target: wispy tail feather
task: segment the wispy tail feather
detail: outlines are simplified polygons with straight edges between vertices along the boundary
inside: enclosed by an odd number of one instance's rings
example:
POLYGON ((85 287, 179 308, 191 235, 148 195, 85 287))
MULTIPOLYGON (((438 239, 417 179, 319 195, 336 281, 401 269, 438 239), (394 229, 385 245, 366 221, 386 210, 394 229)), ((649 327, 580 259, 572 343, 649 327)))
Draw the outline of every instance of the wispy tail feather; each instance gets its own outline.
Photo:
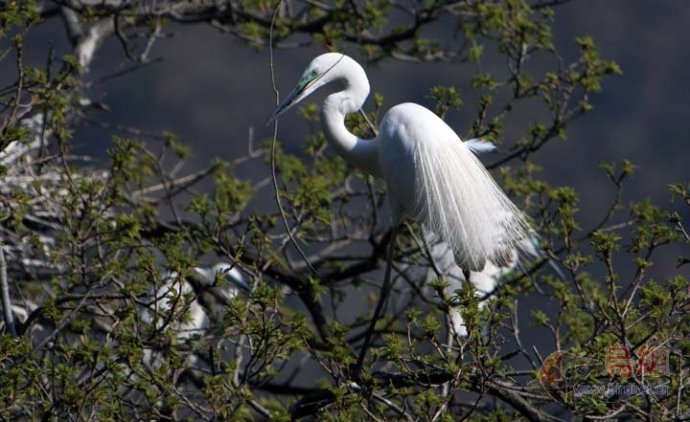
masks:
MULTIPOLYGON (((463 268, 473 270, 481 270, 487 261, 502 255, 505 251, 514 249, 529 230, 522 214, 498 186, 491 176, 466 143, 457 142, 457 137, 451 132, 447 138, 441 137, 432 141, 419 142, 415 154, 415 163, 420 172, 417 182, 418 201, 415 215, 427 228, 436 233, 451 246, 458 264, 463 268)), ((473 145, 480 145, 479 141, 475 141, 473 145)))

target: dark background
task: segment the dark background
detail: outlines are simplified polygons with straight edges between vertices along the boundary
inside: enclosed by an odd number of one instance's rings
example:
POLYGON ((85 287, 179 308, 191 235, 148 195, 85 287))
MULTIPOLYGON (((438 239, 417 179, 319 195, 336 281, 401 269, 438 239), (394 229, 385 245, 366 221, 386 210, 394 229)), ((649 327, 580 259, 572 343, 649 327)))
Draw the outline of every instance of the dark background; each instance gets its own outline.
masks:
MULTIPOLYGON (((575 58, 574 37, 582 35, 592 35, 604 57, 614 59, 623 68, 623 75, 606 80, 603 92, 593 96, 594 111, 569 127, 567 141, 550 144, 538 157, 551 184, 574 185, 581 194, 583 211, 595 207, 609 190, 605 180, 596 170, 598 161, 629 159, 639 166, 639 173, 625 192, 631 198, 649 197, 664 201, 666 183, 688 180, 686 154, 689 149, 686 122, 690 114, 690 99, 686 87, 690 71, 690 6, 681 1, 607 0, 577 0, 555 8, 556 18, 553 28, 556 47, 568 58, 575 58)), ((204 163, 215 156, 229 158, 245 152, 248 129, 254 127, 257 140, 269 137, 272 131, 262 125, 275 103, 270 83, 267 50, 254 51, 243 43, 210 27, 197 25, 166 28, 172 37, 159 40, 151 55, 163 61, 105 82, 99 81, 124 66, 125 58, 117 41, 112 38, 98 54, 89 75, 94 84, 90 92, 92 99, 106 103, 112 111, 94 115, 95 120, 154 131, 169 130, 179 134, 183 141, 193 146, 194 159, 204 163)), ((387 107, 403 101, 413 101, 432 107, 428 94, 430 88, 437 85, 466 86, 473 65, 413 64, 390 60, 368 70, 373 90, 385 95, 387 107)), ((319 46, 275 51, 278 88, 285 94, 291 89, 309 60, 324 50, 319 46)), ((66 37, 60 21, 53 20, 32 33, 29 39, 29 60, 42 65, 51 42, 59 54, 68 52, 66 37)), ((75 144, 80 151, 103 157, 113 131, 86 127, 75 135, 75 144)), ((281 140, 296 150, 301 139, 299 132, 307 127, 293 112, 282 119, 281 140)), ((470 123, 462 111, 450 111, 447 121, 463 136, 470 123)), ((466 99, 466 107, 470 113, 475 105, 466 99)), ((370 100, 365 107, 372 108, 370 100)))
MULTIPOLYGON (((639 171, 624 191, 627 199, 653 198, 656 202, 667 202, 666 184, 688 180, 686 157, 688 150, 687 121, 690 116, 690 97, 686 89, 690 71, 690 6, 681 1, 577 0, 556 8, 556 18, 553 28, 556 47, 568 58, 576 58, 575 36, 592 35, 604 57, 614 59, 623 68, 623 75, 605 80, 603 93, 593 95, 594 111, 571 125, 566 142, 554 141, 538 154, 537 161, 545 167, 545 178, 554 185, 573 185, 582 196, 581 208, 586 222, 600 215, 611 188, 598 168, 599 161, 627 158, 639 166, 639 171)), ((270 136, 271 132, 263 123, 275 104, 270 82, 267 50, 255 51, 228 35, 206 26, 181 26, 168 29, 175 36, 159 41, 151 56, 164 59, 160 63, 95 85, 90 93, 92 99, 105 102, 112 111, 92 116, 98 121, 131 126, 153 131, 169 130, 180 135, 183 141, 192 146, 193 160, 206 163, 213 157, 231 158, 245 152, 249 128, 253 127, 257 141, 270 136)), ((454 85, 460 87, 464 96, 473 65, 413 64, 390 60, 368 70, 373 90, 385 95, 387 107, 405 100, 433 106, 427 92, 435 85, 454 85)), ((309 60, 324 50, 319 47, 275 51, 278 86, 284 95, 291 89, 309 60)), ((116 40, 111 40, 95 59, 90 78, 97 81, 121 67, 125 59, 116 40)), ((86 127, 75 135, 78 150, 102 157, 110 142, 111 131, 86 127)), ((296 152, 308 125, 291 112, 281 120, 281 141, 296 152)), ((56 22, 45 27, 31 43, 37 58, 43 61, 49 39, 57 46, 67 46, 62 26, 56 22)), ((461 136, 466 134, 475 104, 466 98, 463 110, 450 112, 446 118, 461 136)))

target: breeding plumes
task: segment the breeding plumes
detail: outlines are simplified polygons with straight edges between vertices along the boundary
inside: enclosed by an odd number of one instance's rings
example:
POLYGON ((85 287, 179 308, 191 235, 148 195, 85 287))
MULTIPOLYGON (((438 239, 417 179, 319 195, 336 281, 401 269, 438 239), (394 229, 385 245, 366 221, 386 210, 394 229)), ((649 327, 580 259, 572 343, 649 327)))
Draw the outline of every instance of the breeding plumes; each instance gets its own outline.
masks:
MULTIPOLYGON (((517 251, 511 254, 511 258, 506 265, 500 266, 488 260, 482 271, 463 271, 455 262, 453 253, 448 244, 442 241, 432 232, 424 231, 425 242, 429 245, 430 258, 434 260, 434 265, 427 268, 425 278, 428 282, 437 278, 443 278, 446 282, 445 295, 449 298, 454 297, 456 291, 461 288, 467 276, 476 296, 482 298, 479 302, 479 308, 483 309, 494 295, 499 281, 513 271, 519 264, 517 251)), ((544 259, 543 253, 539 249, 535 238, 529 238, 522 241, 519 248, 522 254, 531 258, 544 259)), ((458 308, 452 308, 450 314, 452 332, 460 336, 467 336, 467 328, 458 308)), ((553 262, 549 261, 557 273, 564 278, 559 269, 553 262)))
MULTIPOLYGON (((393 234, 403 216, 414 218, 449 246, 455 262, 471 280, 474 276, 481 283, 483 271, 491 271, 492 275, 514 266, 520 249, 531 236, 531 231, 522 214, 498 186, 474 153, 491 150, 491 145, 478 140, 463 142, 445 122, 431 111, 417 104, 405 103, 392 107, 381 119, 378 136, 371 140, 362 139, 349 132, 344 123, 346 115, 360 110, 370 91, 369 83, 363 68, 348 56, 338 53, 326 53, 314 59, 303 74, 296 87, 276 109, 268 121, 273 120, 318 89, 332 82, 341 90, 331 94, 325 99, 321 111, 321 119, 326 136, 333 148, 353 165, 370 174, 383 178, 387 184, 394 222, 393 234)), ((370 327, 375 323, 384 301, 390 276, 390 257, 381 296, 370 327)), ((364 348, 369 347, 366 339, 364 348)))

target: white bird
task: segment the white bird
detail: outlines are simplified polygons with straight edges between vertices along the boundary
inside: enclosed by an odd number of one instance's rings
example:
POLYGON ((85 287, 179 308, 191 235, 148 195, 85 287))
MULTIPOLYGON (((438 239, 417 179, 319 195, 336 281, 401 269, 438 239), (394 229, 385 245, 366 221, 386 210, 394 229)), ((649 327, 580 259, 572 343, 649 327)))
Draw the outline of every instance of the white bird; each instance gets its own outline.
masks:
MULTIPOLYGON (((340 90, 326 97, 321 110, 321 118, 325 134, 332 147, 351 164, 368 173, 384 179, 388 188, 394 223, 391 242, 391 249, 399 222, 406 215, 415 219, 449 245, 458 266, 468 275, 472 272, 480 272, 490 265, 501 268, 513 266, 521 245, 530 235, 531 231, 523 215, 499 187, 472 151, 479 152, 487 145, 475 140, 470 143, 463 143, 455 132, 440 118, 425 107, 412 103, 405 103, 392 107, 382 118, 378 134, 373 140, 362 139, 349 132, 345 125, 345 116, 361 109, 370 91, 369 83, 364 70, 355 60, 341 53, 326 53, 315 58, 302 75, 296 87, 276 109, 270 118, 270 122, 320 88, 332 82, 340 90)), ((391 260, 390 255, 382 292, 369 329, 370 334, 379 315, 389 286, 391 260)), ((370 338, 365 338, 362 352, 366 353, 370 338)), ((357 366, 361 367, 363 356, 361 352, 357 366)))
MULTIPOLYGON (((430 259, 434 261, 432 266, 427 267, 425 278, 427 282, 441 277, 447 283, 444 293, 446 298, 453 298, 466 279, 467 274, 455 262, 452 251, 446 243, 442 241, 433 233, 425 231, 424 236, 429 248, 430 259)), ((482 271, 469 271, 469 281, 473 288, 476 297, 484 299, 479 301, 479 310, 484 308, 495 292, 500 280, 518 267, 518 256, 515 252, 506 266, 499 266, 488 260, 482 271)), ((462 337, 467 335, 467 329, 459 308, 453 307, 450 313, 452 332, 462 337)), ((531 238, 520 242, 520 249, 523 254, 533 258, 544 258, 531 238)), ((556 267, 556 271, 560 274, 560 270, 556 267)))
POLYGON ((181 278, 177 272, 168 273, 164 276, 162 286, 158 288, 148 308, 143 310, 142 315, 143 322, 154 323, 159 328, 170 325, 179 339, 187 339, 196 334, 200 334, 209 327, 211 307, 201 302, 204 294, 208 292, 216 298, 215 302, 224 305, 236 296, 240 290, 249 290, 245 277, 237 267, 226 263, 219 263, 210 268, 200 267, 194 267, 187 279, 181 278), (217 283, 221 278, 227 281, 222 284, 217 283))
MULTIPOLYGON (((162 283, 149 304, 141 309, 140 318, 144 323, 152 324, 154 329, 158 330, 168 327, 173 330, 177 339, 182 342, 192 339, 195 335, 203 335, 209 327, 213 318, 221 317, 220 313, 228 303, 242 291, 249 292, 249 286, 243 273, 235 266, 225 263, 219 263, 210 268, 202 267, 194 267, 189 277, 185 279, 175 272, 165 274, 162 283)), ((156 365, 157 355, 147 348, 144 361, 152 368, 156 365)), ((191 366, 196 366, 196 360, 192 356, 186 365, 191 366)))
MULTIPOLYGON (((31 301, 27 300, 23 300, 21 306, 20 304, 12 303, 10 308, 12 313, 13 319, 14 324, 24 324, 28 319, 32 312, 38 308, 37 304, 31 301)), ((6 331, 5 323, 6 324, 5 318, 0 318, 0 333, 6 331)))

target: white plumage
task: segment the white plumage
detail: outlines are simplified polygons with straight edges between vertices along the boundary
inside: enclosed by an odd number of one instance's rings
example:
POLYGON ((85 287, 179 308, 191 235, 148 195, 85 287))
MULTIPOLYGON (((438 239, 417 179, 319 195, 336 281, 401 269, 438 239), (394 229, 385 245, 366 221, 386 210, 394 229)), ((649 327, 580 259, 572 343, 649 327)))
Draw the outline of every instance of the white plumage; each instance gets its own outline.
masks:
POLYGON ((165 274, 161 286, 157 291, 148 309, 143 309, 141 316, 145 323, 155 323, 156 328, 171 327, 179 339, 188 339, 196 334, 201 334, 208 328, 212 309, 208 304, 204 305, 199 299, 207 292, 215 296, 217 300, 209 301, 221 308, 236 296, 240 289, 249 290, 245 277, 236 267, 226 263, 219 263, 210 268, 200 267, 194 267, 188 279, 183 278, 175 272, 165 274), (227 283, 223 285, 217 285, 216 276, 226 279, 227 283))
POLYGON ((393 107, 382 118, 378 136, 371 140, 361 139, 349 132, 344 123, 345 115, 360 110, 369 92, 369 84, 363 68, 352 59, 340 53, 326 53, 314 59, 303 74, 297 86, 275 110, 269 121, 273 120, 319 88, 332 82, 343 90, 330 94, 324 102, 321 115, 325 134, 335 150, 352 164, 369 173, 383 178, 387 184, 396 227, 404 214, 413 217, 450 247, 456 263, 478 289, 493 289, 495 278, 512 269, 517 261, 519 251, 532 234, 522 214, 498 186, 474 154, 491 150, 493 146, 483 141, 474 139, 464 143, 444 121, 429 110, 417 104, 405 103, 393 107))
MULTIPOLYGON (((213 318, 222 318, 222 312, 232 299, 238 295, 241 290, 250 291, 244 274, 235 266, 225 263, 219 263, 210 268, 202 267, 194 267, 189 277, 185 279, 175 272, 166 273, 162 280, 162 285, 154 292, 150 292, 154 295, 148 306, 140 308, 140 318, 144 323, 152 325, 152 329, 158 330, 167 329, 172 330, 177 340, 181 344, 197 336, 204 335, 209 328, 213 318), (216 283, 220 278, 225 279, 226 283, 216 283)), ((159 363, 159 353, 147 348, 145 352, 144 361, 149 367, 156 367, 159 363)), ((198 365, 197 358, 193 354, 188 357, 186 366, 193 367, 198 365)))
MULTIPOLYGON (((428 245, 431 258, 434 262, 434 267, 427 267, 425 279, 428 282, 437 278, 442 278, 446 281, 447 286, 444 292, 445 296, 452 299, 465 281, 467 276, 476 296, 484 299, 479 302, 479 308, 483 309, 491 299, 500 280, 512 272, 518 265, 518 258, 517 250, 513 250, 505 266, 499 266, 489 260, 482 270, 465 272, 456 264, 452 250, 446 242, 442 241, 433 233, 425 231, 425 240, 428 245), (438 269, 440 274, 435 273, 438 269)), ((450 314, 453 332, 461 336, 467 335, 467 329, 459 308, 452 308, 450 314)), ((532 239, 523 239, 517 249, 524 253, 524 255, 534 258, 541 258, 541 255, 532 239)), ((556 272, 560 271, 555 267, 556 272)))
POLYGON ((508 255, 526 235, 527 227, 519 211, 500 189, 477 158, 448 125, 431 111, 417 104, 405 103, 394 107, 385 115, 381 123, 379 138, 379 154, 383 176, 391 193, 395 208, 405 211, 449 244, 453 251, 458 265, 468 270, 481 271, 487 261, 505 262, 508 255))

